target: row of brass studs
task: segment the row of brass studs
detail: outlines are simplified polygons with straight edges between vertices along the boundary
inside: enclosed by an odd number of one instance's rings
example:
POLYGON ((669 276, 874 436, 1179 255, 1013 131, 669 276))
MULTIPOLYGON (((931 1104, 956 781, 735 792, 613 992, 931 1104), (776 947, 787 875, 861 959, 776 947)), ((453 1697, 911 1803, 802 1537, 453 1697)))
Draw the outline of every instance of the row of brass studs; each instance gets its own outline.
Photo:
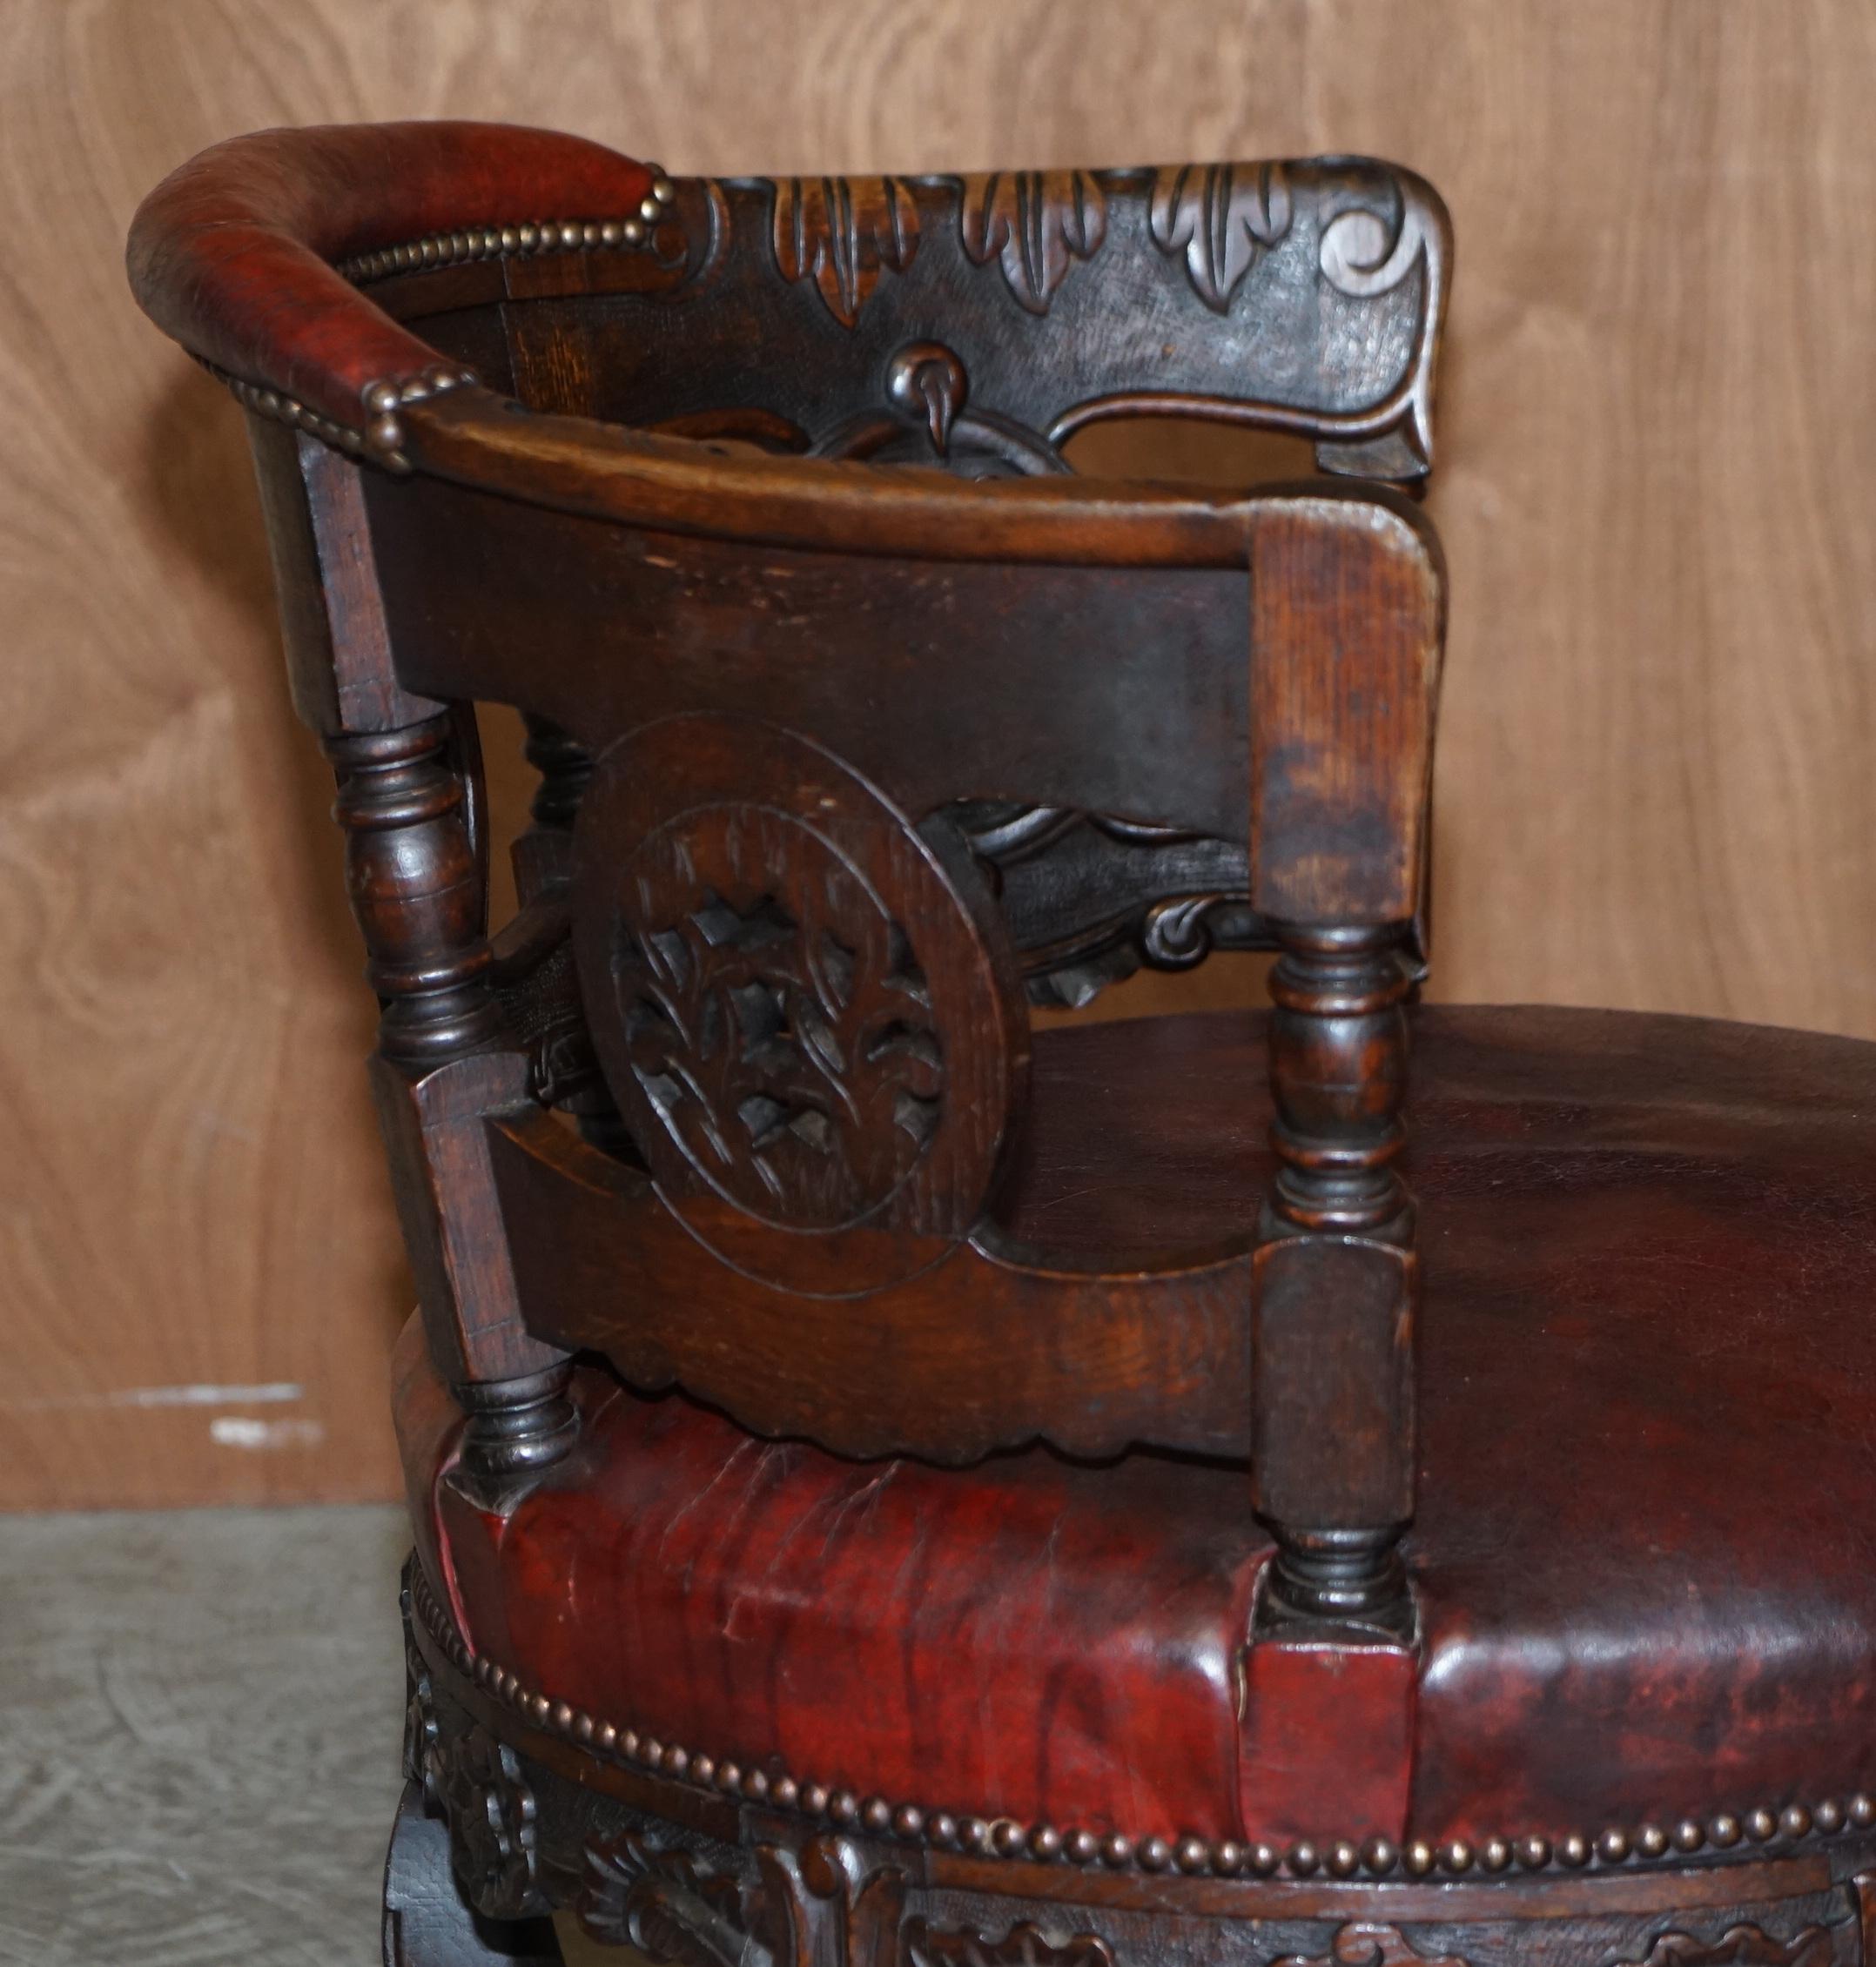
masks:
POLYGON ((245 409, 310 434, 351 456, 370 458, 399 472, 409 468, 401 451, 402 430, 394 412, 402 405, 420 401, 479 381, 473 371, 437 365, 400 383, 380 382, 371 385, 364 393, 364 403, 373 420, 366 430, 345 425, 326 417, 284 392, 248 383, 205 361, 202 365, 222 383, 245 409))
POLYGON ((355 257, 340 263, 337 270, 353 283, 367 283, 400 273, 511 256, 567 251, 635 248, 643 245, 676 195, 671 180, 658 173, 635 214, 618 219, 528 222, 517 225, 472 227, 430 235, 409 243, 355 257))
MULTIPOLYGON (((561 251, 629 248, 642 245, 676 197, 675 185, 658 172, 635 216, 604 221, 553 221, 501 227, 478 227, 440 234, 346 260, 335 269, 357 284, 400 272, 509 255, 561 251)), ((401 453, 402 431, 395 413, 401 406, 478 380, 473 373, 439 364, 400 382, 375 382, 362 393, 370 424, 361 430, 329 419, 282 391, 247 383, 211 364, 204 363, 245 408, 309 433, 349 455, 371 458, 400 471, 409 467, 401 453)))
POLYGON ((1634 1833, 1611 1827, 1597 1836, 1446 1841, 1300 1840, 1283 1850, 1268 1842, 1126 1836, 928 1810, 709 1756, 606 1721, 526 1688, 514 1673, 470 1652, 434 1599, 420 1568, 414 1567, 414 1601, 432 1637, 460 1670, 535 1727, 646 1770, 757 1803, 825 1818, 838 1825, 985 1856, 1167 1870, 1227 1876, 1385 1876, 1399 1870, 1412 1876, 1505 1873, 1515 1864, 1530 1872, 1554 1865, 1574 1869, 1738 1846, 1870 1827, 1876 1823, 1876 1799, 1860 1792, 1850 1800, 1681 1820, 1671 1830, 1648 1824, 1634 1833))

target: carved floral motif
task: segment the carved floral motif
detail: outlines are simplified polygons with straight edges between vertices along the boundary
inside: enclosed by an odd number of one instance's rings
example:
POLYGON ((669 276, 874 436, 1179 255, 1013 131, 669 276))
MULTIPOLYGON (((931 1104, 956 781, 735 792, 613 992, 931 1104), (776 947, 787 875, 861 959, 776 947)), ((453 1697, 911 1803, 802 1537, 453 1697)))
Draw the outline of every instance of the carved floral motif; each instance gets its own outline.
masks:
POLYGON ((741 1888, 736 1879, 719 1876, 688 1851, 663 1847, 643 1831, 635 1829, 588 1848, 576 1915, 584 1931, 601 1944, 630 1945, 651 1960, 675 1967, 770 1967, 771 1954, 748 1932, 741 1888))
POLYGON ((919 239, 917 205, 906 186, 891 178, 787 178, 776 184, 772 238, 777 268, 791 283, 812 279, 833 318, 851 330, 885 269, 902 272, 911 263, 919 239))
POLYGON ((765 813, 713 809, 643 856, 628 888, 634 903, 615 941, 614 981, 635 1076, 695 1171, 728 1198, 756 1213, 778 1213, 791 1223, 837 1225, 886 1198, 924 1151, 937 1126, 944 1069, 925 982, 904 932, 852 868, 810 833, 765 813))
POLYGON ((969 259, 980 266, 999 257, 1006 283, 1021 305, 1035 314, 1046 313, 1055 293, 1069 272, 1071 258, 1090 259, 1101 246, 1106 232, 1106 197, 1093 175, 1079 170, 975 174, 963 179, 960 220, 962 243, 969 259))
POLYGON ((1261 251, 1278 244, 1290 229, 1292 208, 1288 174, 1282 164, 1165 166, 1155 171, 1149 221, 1153 241, 1168 255, 1183 250, 1188 277, 1196 293, 1216 312, 1227 312, 1232 296, 1261 251))
POLYGON ((756 1852, 770 1953, 790 1967, 873 1967, 896 1959, 904 1905, 906 1875, 897 1864, 875 1865, 851 1839, 834 1835, 813 1837, 796 1852, 777 1845, 759 1845, 756 1852))
POLYGON ((453 1868, 466 1900, 487 1917, 506 1919, 525 1917, 545 1910, 536 1889, 535 1803, 514 1750, 477 1724, 452 1743, 442 1756, 440 1787, 451 1831, 453 1868))

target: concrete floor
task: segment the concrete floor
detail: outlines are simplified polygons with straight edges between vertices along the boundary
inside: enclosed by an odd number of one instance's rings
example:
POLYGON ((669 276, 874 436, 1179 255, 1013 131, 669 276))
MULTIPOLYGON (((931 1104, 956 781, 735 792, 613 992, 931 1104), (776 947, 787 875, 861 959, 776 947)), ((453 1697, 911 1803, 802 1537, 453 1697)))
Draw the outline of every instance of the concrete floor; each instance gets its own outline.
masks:
POLYGON ((396 1796, 403 1693, 395 1580, 408 1541, 400 1508, 351 1507, 0 1517, 0 1962, 10 1967, 369 1967, 379 1959, 379 1874, 396 1796))

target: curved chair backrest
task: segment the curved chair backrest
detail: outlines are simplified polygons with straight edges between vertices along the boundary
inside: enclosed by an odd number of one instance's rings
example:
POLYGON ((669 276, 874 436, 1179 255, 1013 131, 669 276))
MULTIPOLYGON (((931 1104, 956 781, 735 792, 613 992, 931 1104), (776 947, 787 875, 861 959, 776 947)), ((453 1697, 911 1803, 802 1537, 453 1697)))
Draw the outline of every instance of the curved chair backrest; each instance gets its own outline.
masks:
POLYGON ((588 220, 451 232, 353 258, 346 270, 393 313, 429 317, 428 335, 535 407, 813 455, 940 463, 974 473, 1064 471, 1060 444, 1098 420, 1133 414, 1195 416, 1292 432, 1316 440, 1322 468, 1382 479, 1416 479, 1430 467, 1432 386, 1450 241, 1443 209, 1422 179, 1368 159, 850 179, 661 179, 638 214, 595 231, 618 250, 592 253, 588 220))
POLYGON ((234 384, 252 420, 299 705, 338 767, 355 902, 384 1010, 377 1084, 434 1347, 500 1469, 555 1447, 551 1381, 573 1347, 602 1349, 639 1386, 683 1385, 759 1430, 956 1461, 1040 1434, 1080 1453, 1146 1444, 1256 1457, 1257 1507, 1278 1527, 1299 1606, 1347 1611, 1399 1599, 1390 1550, 1411 1499, 1411 1213, 1392 1169, 1405 1053, 1398 947, 1419 907, 1443 589, 1431 534, 1396 493, 1321 481, 1245 496, 1075 479, 1056 447, 1079 421, 1176 406, 1309 433, 1339 469, 1424 470, 1445 228, 1431 192, 1385 166, 1345 163, 771 185, 671 180, 595 147, 529 131, 409 125, 274 134, 211 151, 152 195, 132 234, 132 279, 151 313, 234 384), (1093 1274, 999 1241, 996 1206, 1025 1099, 1025 922, 999 913, 998 875, 1064 815, 1099 815, 1106 839, 1162 854, 1207 843, 1236 857, 1240 886, 1154 896, 1150 934, 1202 947, 1207 910, 1233 906, 1281 949, 1273 1059, 1282 1172, 1257 1225, 1223 1252, 1121 1252, 1093 1274), (521 706, 548 780, 520 860, 524 919, 487 944, 472 727, 454 707, 478 699, 521 706), (904 1369, 882 1376, 855 1323, 904 1369), (555 1103, 585 1114, 585 1141, 553 1119, 555 1103))

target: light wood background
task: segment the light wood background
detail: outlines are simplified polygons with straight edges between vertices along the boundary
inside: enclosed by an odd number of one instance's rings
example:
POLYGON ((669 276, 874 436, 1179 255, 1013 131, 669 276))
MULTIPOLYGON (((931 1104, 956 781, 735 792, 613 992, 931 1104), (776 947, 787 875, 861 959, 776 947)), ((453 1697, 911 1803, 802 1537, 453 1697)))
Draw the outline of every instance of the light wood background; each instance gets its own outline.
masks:
POLYGON ((772 0, 0 0, 0 1506, 383 1495, 393 1490, 382 1360, 407 1297, 360 1071, 371 1024, 326 815, 330 787, 280 688, 262 544, 235 413, 131 307, 119 251, 134 202, 167 169, 222 135, 270 123, 454 114, 561 124, 689 171, 851 171, 1370 150, 1415 165, 1443 189, 1460 241, 1433 510, 1449 546, 1454 607, 1438 789, 1439 992, 1451 997, 1616 1003, 1876 1034, 1876 10, 1864 0, 935 0, 813 4, 772 0))

